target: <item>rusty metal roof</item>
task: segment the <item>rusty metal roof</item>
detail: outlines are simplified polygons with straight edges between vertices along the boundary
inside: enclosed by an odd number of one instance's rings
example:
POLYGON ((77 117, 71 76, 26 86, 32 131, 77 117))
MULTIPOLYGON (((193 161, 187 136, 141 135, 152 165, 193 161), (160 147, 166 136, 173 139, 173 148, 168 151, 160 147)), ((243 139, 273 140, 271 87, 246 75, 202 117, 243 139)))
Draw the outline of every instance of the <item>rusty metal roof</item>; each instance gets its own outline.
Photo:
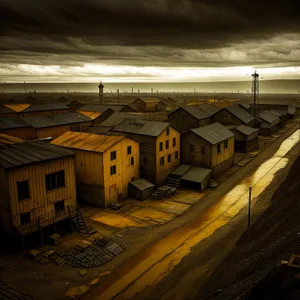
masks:
POLYGON ((35 112, 42 111, 59 110, 68 110, 69 108, 69 107, 62 103, 57 103, 53 102, 55 103, 49 103, 37 104, 33 104, 28 107, 27 108, 22 111, 24 112, 35 112))
POLYGON ((102 113, 108 110, 109 109, 113 110, 113 111, 117 112, 123 109, 125 105, 111 105, 93 104, 87 104, 80 108, 81 113, 83 111, 94 112, 98 112, 102 113))
POLYGON ((7 144, 13 144, 22 142, 25 141, 16 137, 4 134, 0 134, 0 145, 7 144))
POLYGON ((0 120, 0 129, 7 129, 18 128, 29 127, 31 126, 22 119, 23 118, 15 117, 1 117, 0 120))
POLYGON ((243 134, 248 136, 249 135, 250 135, 256 132, 258 133, 259 129, 252 128, 248 126, 243 125, 239 125, 241 126, 236 127, 236 131, 237 130, 243 134))
POLYGON ((102 113, 101 112, 97 112, 83 111, 79 109, 78 111, 77 109, 77 112, 82 114, 88 117, 93 120, 94 120, 99 117, 102 113))
POLYGON ((4 168, 9 168, 20 167, 45 161, 72 156, 73 156, 75 152, 43 142, 39 141, 27 141, 8 145, 0 145, 0 166, 4 168))
POLYGON ((147 189, 150 188, 154 187, 155 185, 148 181, 149 180, 144 179, 140 179, 130 183, 132 185, 136 188, 142 191, 147 189))
POLYGON ((158 137, 170 124, 165 122, 153 121, 140 120, 140 119, 136 120, 128 119, 124 118, 117 126, 116 125, 112 131, 119 132, 130 133, 140 135, 144 135, 158 137))
POLYGON ((237 104, 224 108, 225 109, 231 113, 244 123, 247 124, 254 120, 254 117, 250 114, 244 109, 239 105, 235 105, 237 104))
POLYGON ((192 166, 181 178, 181 180, 183 180, 197 183, 201 183, 205 178, 211 174, 212 170, 210 169, 198 167, 196 167, 192 166))
POLYGON ((194 129, 190 130, 213 145, 218 143, 234 136, 234 133, 233 133, 224 126, 219 123, 214 123, 212 124, 194 129))
POLYGON ((51 142, 53 144, 64 147, 74 149, 84 150, 94 152, 98 152, 103 153, 111 147, 125 138, 127 137, 122 136, 116 136, 104 135, 94 134, 82 132, 74 132, 68 131, 62 135, 51 142))
POLYGON ((47 116, 33 116, 23 117, 22 119, 31 126, 35 128, 41 128, 58 126, 78 123, 91 121, 91 119, 90 118, 79 113, 61 113, 63 114, 59 114, 47 116))
POLYGON ((11 109, 16 112, 21 112, 32 105, 28 104, 3 104, 7 107, 11 109))

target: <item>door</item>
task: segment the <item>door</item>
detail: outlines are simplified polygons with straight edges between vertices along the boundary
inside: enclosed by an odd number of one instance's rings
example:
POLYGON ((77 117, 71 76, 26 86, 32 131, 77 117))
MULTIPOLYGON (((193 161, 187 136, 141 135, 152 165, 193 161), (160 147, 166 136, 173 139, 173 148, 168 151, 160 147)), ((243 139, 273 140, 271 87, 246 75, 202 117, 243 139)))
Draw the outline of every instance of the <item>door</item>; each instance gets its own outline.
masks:
POLYGON ((117 192, 117 188, 116 184, 109 187, 109 195, 110 195, 109 199, 110 197, 109 201, 110 203, 114 203, 117 202, 118 197, 117 192))

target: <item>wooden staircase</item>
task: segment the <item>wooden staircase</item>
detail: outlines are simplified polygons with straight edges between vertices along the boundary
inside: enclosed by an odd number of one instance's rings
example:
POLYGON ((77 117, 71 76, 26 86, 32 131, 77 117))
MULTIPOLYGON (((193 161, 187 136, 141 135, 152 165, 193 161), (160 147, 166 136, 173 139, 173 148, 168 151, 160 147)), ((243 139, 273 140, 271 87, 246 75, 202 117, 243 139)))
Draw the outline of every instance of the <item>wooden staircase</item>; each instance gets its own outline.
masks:
POLYGON ((78 205, 74 205, 71 210, 71 213, 70 213, 72 221, 75 227, 75 229, 79 232, 89 236, 97 232, 93 226, 89 223, 87 223, 82 214, 78 205))
POLYGON ((171 187, 178 189, 180 188, 180 177, 176 176, 177 177, 173 176, 173 177, 169 175, 167 182, 167 184, 170 188, 171 187))

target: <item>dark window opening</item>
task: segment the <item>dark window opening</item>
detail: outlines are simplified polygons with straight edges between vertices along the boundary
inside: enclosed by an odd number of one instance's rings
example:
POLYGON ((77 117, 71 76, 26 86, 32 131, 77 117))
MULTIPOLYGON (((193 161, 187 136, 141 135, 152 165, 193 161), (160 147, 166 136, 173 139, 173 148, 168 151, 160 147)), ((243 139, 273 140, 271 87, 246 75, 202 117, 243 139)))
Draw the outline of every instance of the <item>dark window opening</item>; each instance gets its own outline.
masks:
POLYGON ((224 143, 224 148, 227 149, 228 147, 228 140, 225 140, 224 143))
POLYGON ((168 163, 172 162, 171 161, 171 154, 168 154, 168 163))
POLYGON ((127 148, 127 155, 130 155, 132 152, 132 148, 133 147, 129 146, 127 148))
POLYGON ((201 154, 205 154, 206 150, 205 146, 201 146, 201 154))
POLYGON ((164 164, 164 157, 161 157, 160 160, 160 166, 163 166, 164 164))
POLYGON ((175 159, 178 159, 179 158, 179 154, 177 150, 175 153, 175 159))
POLYGON ((116 151, 114 151, 110 153, 111 157, 111 161, 115 160, 116 158, 116 151))
POLYGON ((21 225, 25 225, 30 223, 31 221, 31 219, 30 212, 26 212, 28 213, 24 213, 20 215, 20 221, 21 225))
POLYGON ((168 127, 166 130, 166 134, 169 135, 170 133, 170 129, 168 127))
POLYGON ((134 163, 134 157, 131 157, 131 164, 133 167, 134 163))
POLYGON ((218 144, 217 147, 217 152, 220 153, 221 151, 221 144, 218 144))
POLYGON ((46 190, 48 191, 62 187, 66 186, 65 185, 65 174, 64 170, 57 172, 49 174, 48 174, 45 176, 46 180, 46 190))
POLYGON ((177 146, 176 145, 176 138, 173 138, 173 147, 177 146))
POLYGON ((146 165, 147 165, 147 161, 148 163, 147 158, 148 157, 143 157, 143 164, 146 165))
POLYGON ((110 174, 112 175, 116 174, 116 165, 112 166, 110 168, 110 174))
POLYGON ((195 151, 195 146, 192 144, 190 144, 190 152, 194 153, 195 151))
POLYGON ((30 198, 29 191, 29 187, 28 180, 25 181, 17 182, 18 198, 19 201, 25 200, 30 198))
POLYGON ((159 151, 163 151, 163 142, 160 142, 159 147, 159 151))
POLYGON ((131 182, 134 182, 135 181, 135 177, 131 177, 131 182))
POLYGON ((166 143, 166 149, 169 149, 169 140, 167 140, 166 143))
POLYGON ((65 203, 63 199, 62 201, 56 202, 54 205, 56 215, 59 215, 64 213, 65 211, 65 203))

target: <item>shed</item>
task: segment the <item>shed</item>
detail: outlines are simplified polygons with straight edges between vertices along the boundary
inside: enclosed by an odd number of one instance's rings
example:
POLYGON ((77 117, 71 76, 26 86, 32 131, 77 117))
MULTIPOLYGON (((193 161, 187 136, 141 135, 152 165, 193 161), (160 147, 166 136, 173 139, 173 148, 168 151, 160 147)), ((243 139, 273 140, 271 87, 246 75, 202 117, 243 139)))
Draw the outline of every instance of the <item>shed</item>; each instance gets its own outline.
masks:
POLYGON ((294 118, 294 117, 296 113, 296 108, 289 107, 288 110, 288 117, 289 119, 294 118))
POLYGON ((212 171, 211 169, 204 168, 192 166, 191 168, 184 173, 180 180, 182 188, 183 187, 196 188, 201 190, 202 191, 207 188, 209 184, 211 179, 212 171))
POLYGON ((130 198, 131 198, 143 201, 147 199, 151 198, 152 194, 154 190, 155 185, 143 178, 130 183, 129 184, 129 194, 130 198))
POLYGON ((270 135, 274 133, 278 130, 280 119, 270 111, 268 110, 264 111, 259 114, 259 119, 261 122, 259 130, 259 134, 265 136, 270 135))
POLYGON ((251 151, 258 148, 258 139, 259 129, 252 128, 244 125, 239 126, 233 130, 235 133, 235 151, 238 152, 246 152, 251 151))
POLYGON ((279 125, 281 128, 284 127, 285 124, 288 119, 288 111, 282 110, 270 110, 271 112, 272 113, 279 118, 279 125))
POLYGON ((133 101, 132 105, 136 112, 147 112, 154 111, 158 112, 161 111, 165 111, 167 106, 166 104, 162 102, 160 98, 156 97, 144 97, 140 98, 140 97, 133 101))

